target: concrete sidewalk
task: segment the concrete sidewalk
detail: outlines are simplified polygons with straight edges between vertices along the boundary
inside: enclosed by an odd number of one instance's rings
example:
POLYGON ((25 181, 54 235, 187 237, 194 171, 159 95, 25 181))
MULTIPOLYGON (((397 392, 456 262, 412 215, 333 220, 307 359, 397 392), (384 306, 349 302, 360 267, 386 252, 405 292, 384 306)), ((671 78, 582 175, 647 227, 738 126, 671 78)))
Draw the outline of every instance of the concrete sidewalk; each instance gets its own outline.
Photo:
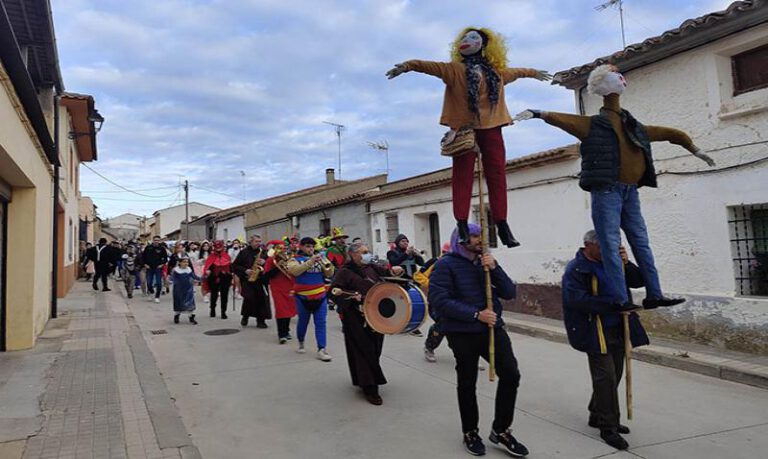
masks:
MULTIPOLYGON (((59 301, 59 318, 50 320, 35 349, 30 351, 0 354, 0 458, 162 458, 199 457, 198 451, 192 444, 169 396, 152 357, 122 297, 114 292, 94 292, 88 283, 77 283, 66 299, 59 301)), ((116 291, 119 283, 111 282, 116 291)))

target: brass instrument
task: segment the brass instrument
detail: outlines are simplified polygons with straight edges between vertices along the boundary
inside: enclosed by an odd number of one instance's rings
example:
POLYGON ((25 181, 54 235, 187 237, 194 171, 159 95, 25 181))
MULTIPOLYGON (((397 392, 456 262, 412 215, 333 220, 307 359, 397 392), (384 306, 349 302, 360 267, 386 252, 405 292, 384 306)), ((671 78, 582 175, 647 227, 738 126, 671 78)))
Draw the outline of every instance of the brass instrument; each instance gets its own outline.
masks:
POLYGON ((259 250, 255 257, 251 270, 252 271, 248 278, 248 282, 256 282, 258 278, 263 272, 265 268, 258 263, 261 257, 262 252, 263 248, 259 248, 259 250))

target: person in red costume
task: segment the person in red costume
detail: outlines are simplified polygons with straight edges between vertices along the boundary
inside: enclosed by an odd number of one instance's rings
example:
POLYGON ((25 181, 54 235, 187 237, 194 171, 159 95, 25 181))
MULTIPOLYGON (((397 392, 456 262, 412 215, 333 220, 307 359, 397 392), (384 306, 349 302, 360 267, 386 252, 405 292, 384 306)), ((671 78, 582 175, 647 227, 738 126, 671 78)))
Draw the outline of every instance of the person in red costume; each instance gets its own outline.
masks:
POLYGON ((270 293, 274 306, 279 343, 283 344, 292 339, 290 332, 290 322, 292 317, 296 316, 296 301, 293 294, 294 279, 287 270, 287 261, 291 258, 290 245, 287 240, 273 240, 268 242, 267 246, 272 246, 272 255, 267 258, 264 268, 264 277, 268 280, 270 293))
POLYGON ((513 123, 504 99, 504 86, 520 78, 534 78, 542 81, 551 80, 551 75, 544 71, 527 68, 507 68, 506 48, 503 38, 490 29, 469 27, 462 30, 452 45, 451 62, 446 63, 420 60, 410 60, 396 65, 385 74, 390 79, 409 71, 420 72, 440 78, 446 86, 440 124, 447 126, 452 130, 447 135, 468 127, 474 130, 476 147, 453 157, 452 180, 453 210, 459 232, 460 242, 469 242, 468 219, 477 153, 476 148, 480 150, 488 188, 492 217, 497 227, 497 233, 502 243, 508 247, 515 247, 520 245, 513 235, 507 222, 506 164, 505 149, 501 128, 513 123))
POLYGON ((205 281, 207 285, 206 290, 210 291, 211 295, 210 304, 210 317, 216 317, 216 307, 219 296, 221 299, 221 319, 227 319, 226 310, 227 312, 228 295, 232 281, 231 266, 231 259, 227 252, 223 241, 218 240, 213 243, 213 251, 206 261, 204 268, 205 281))

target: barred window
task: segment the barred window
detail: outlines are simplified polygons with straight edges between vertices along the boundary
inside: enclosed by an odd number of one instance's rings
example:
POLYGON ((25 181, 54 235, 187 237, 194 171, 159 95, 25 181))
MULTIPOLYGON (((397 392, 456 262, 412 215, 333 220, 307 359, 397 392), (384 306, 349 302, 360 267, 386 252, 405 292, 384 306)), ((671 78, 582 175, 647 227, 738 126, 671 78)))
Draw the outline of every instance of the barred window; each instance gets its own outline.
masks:
POLYGON ((768 296, 768 204, 734 206, 729 208, 729 228, 737 294, 751 296, 768 296))
POLYGON ((386 214, 386 222, 387 242, 394 242, 395 238, 399 235, 399 223, 397 214, 386 214))
POLYGON ((331 222, 329 218, 324 218, 319 221, 319 234, 323 236, 327 236, 331 234, 331 222))

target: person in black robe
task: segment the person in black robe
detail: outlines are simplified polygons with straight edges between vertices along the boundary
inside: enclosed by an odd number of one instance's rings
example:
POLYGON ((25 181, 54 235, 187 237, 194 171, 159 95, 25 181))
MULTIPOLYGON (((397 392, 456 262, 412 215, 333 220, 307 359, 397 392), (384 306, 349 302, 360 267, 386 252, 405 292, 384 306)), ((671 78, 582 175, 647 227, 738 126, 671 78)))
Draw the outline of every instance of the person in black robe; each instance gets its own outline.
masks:
POLYGON ((384 336, 367 326, 361 310, 365 295, 372 286, 381 281, 381 276, 402 275, 404 270, 400 267, 393 267, 391 271, 380 265, 372 263, 372 257, 367 247, 363 244, 352 244, 348 249, 349 259, 337 273, 331 285, 331 294, 340 310, 347 358, 353 385, 361 387, 368 402, 380 406, 383 402, 377 387, 387 382, 380 365, 380 357, 382 352, 384 336), (334 289, 340 289, 345 292, 338 295, 333 294, 334 289))
POLYGON ((250 317, 256 317, 258 328, 267 328, 266 320, 272 319, 266 278, 263 271, 253 283, 248 280, 253 271, 254 263, 263 268, 266 261, 266 252, 262 245, 261 236, 255 235, 250 238, 249 246, 239 252, 232 265, 234 273, 239 277, 242 297, 241 316, 241 326, 247 326, 250 317))

